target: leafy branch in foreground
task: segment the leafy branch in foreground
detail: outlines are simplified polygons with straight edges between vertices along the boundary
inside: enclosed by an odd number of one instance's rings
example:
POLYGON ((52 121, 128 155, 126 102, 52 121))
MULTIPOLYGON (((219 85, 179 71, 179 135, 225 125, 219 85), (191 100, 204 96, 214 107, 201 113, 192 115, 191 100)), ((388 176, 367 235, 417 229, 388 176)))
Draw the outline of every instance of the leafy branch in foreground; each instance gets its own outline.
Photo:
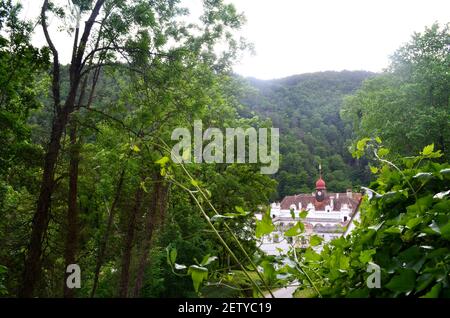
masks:
MULTIPOLYGON (((246 268, 237 257, 225 240, 213 224, 213 221, 226 218, 233 218, 240 215, 242 216, 246 214, 241 207, 236 207, 238 214, 233 214, 221 215, 215 208, 209 199, 210 195, 207 190, 201 188, 198 181, 195 180, 186 168, 182 162, 177 162, 188 179, 191 186, 194 186, 195 190, 190 189, 175 178, 169 173, 173 171, 173 167, 169 165, 170 161, 168 157, 163 157, 155 163, 160 164, 161 174, 165 176, 178 186, 187 192, 192 198, 197 205, 208 224, 229 254, 240 267, 245 275, 255 288, 260 296, 264 297, 264 294, 261 288, 255 280, 251 277, 246 268), (206 202, 213 212, 214 214, 211 218, 203 207, 202 202, 206 202), (200 194, 200 198, 196 198, 196 194, 200 194)), ((227 224, 223 222, 224 225, 230 235, 232 240, 243 253, 253 269, 257 274, 259 278, 272 297, 274 297, 269 286, 260 272, 258 268, 246 251, 240 242, 238 238, 227 224)), ((202 270, 202 275, 198 274, 198 268, 193 268, 190 272, 192 276, 196 290, 197 292, 199 287, 197 284, 199 280, 202 281, 207 278, 207 271, 202 270)), ((170 154, 170 149, 164 141, 161 142, 165 145, 159 146, 170 154)))
POLYGON ((316 279, 322 296, 330 297, 449 297, 450 253, 449 249, 450 233, 450 198, 449 194, 450 166, 446 163, 437 163, 432 160, 441 157, 440 151, 434 151, 434 145, 426 146, 418 156, 403 158, 394 163, 382 158, 385 153, 380 155, 381 140, 366 139, 359 143, 355 156, 361 156, 365 150, 375 155, 376 165, 373 170, 377 175, 377 179, 370 184, 361 207, 361 220, 355 229, 349 236, 336 239, 324 246, 322 252, 318 253, 309 248, 300 254, 299 260, 307 266, 304 274, 297 275, 300 282, 307 274, 312 275, 315 271, 327 279, 316 279), (367 270, 369 264, 375 264, 381 268, 381 288, 369 288, 366 283, 370 274, 367 270))

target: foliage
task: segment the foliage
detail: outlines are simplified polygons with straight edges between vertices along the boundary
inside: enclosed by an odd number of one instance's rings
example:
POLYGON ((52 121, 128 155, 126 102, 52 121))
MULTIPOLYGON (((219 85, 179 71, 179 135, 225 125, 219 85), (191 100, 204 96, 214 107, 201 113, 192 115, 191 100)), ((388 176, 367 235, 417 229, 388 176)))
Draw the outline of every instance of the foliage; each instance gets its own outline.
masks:
MULTIPOLYGON (((231 65, 249 44, 234 34, 246 20, 233 6, 220 0, 203 1, 203 12, 197 24, 184 21, 189 11, 178 1, 155 0, 73 1, 63 7, 45 0, 40 25, 46 30, 46 19, 54 21, 75 40, 73 59, 69 65, 60 65, 57 52, 46 34, 48 49, 31 46, 32 24, 19 18, 20 6, 8 0, 0 1, 0 296, 62 297, 68 254, 82 268, 82 288, 65 297, 210 297, 215 295, 261 297, 278 287, 292 283, 299 284, 298 296, 414 296, 435 297, 448 296, 449 168, 441 151, 447 150, 448 115, 448 28, 432 27, 396 53, 390 73, 368 81, 348 102, 344 112, 355 115, 362 104, 364 111, 358 132, 367 137, 356 143, 354 159, 346 152, 353 128, 338 117, 343 96, 354 92, 372 72, 323 72, 270 81, 249 80, 247 84, 231 73, 231 65), (317 176, 316 165, 322 163, 329 190, 339 191, 367 181, 369 171, 379 176, 370 186, 373 198, 364 200, 361 222, 353 234, 323 246, 321 237, 312 236, 308 250, 294 249, 282 257, 265 256, 258 248, 259 239, 275 229, 266 204, 272 199, 299 192, 309 192, 317 176), (274 179, 260 173, 260 164, 182 164, 171 161, 172 131, 181 126, 191 130, 196 119, 208 127, 281 128, 281 169, 274 179), (380 107, 385 114, 391 105, 402 112, 409 103, 420 116, 413 119, 418 131, 399 127, 385 127, 385 118, 370 115, 380 107), (375 290, 364 288, 367 264, 381 265, 383 288, 375 290), (385 159, 424 146, 426 131, 434 143, 425 147, 419 156, 403 158, 396 165, 385 159), (82 21, 98 8, 92 32, 78 38, 78 11, 82 21), (374 132, 381 132, 392 152, 381 146, 381 140, 368 138, 374 132), (23 295, 23 277, 34 283, 23 295), (413 146, 402 145, 398 136, 405 135, 413 146), (260 220, 254 220, 255 211, 267 211, 260 220), (53 68, 50 72, 49 57, 53 57, 53 68)), ((304 227, 300 220, 285 233, 286 239, 303 234, 304 227)))
POLYGON ((341 114, 346 121, 351 123, 354 131, 354 140, 370 137, 378 136, 383 140, 394 156, 409 156, 419 152, 423 147, 432 142, 444 153, 443 159, 448 161, 450 145, 450 77, 448 71, 450 67, 450 49, 448 44, 450 37, 449 25, 440 26, 436 23, 422 33, 415 33, 410 42, 403 46, 393 55, 389 69, 379 76, 365 81, 361 89, 352 96, 346 98, 341 114))
MULTIPOLYGON (((32 28, 31 24, 20 20, 18 16, 21 8, 19 4, 12 5, 11 1, 1 0, 0 5, 0 85, 0 139, 2 143, 0 150, 0 177, 4 176, 9 168, 21 164, 31 156, 41 156, 41 149, 35 145, 30 144, 30 128, 27 122, 30 111, 39 108, 41 104, 38 97, 44 90, 44 85, 48 84, 46 77, 42 75, 42 71, 48 67, 48 50, 35 48, 30 43, 32 28)), ((0 207, 2 201, 0 195, 0 207)))
MULTIPOLYGON (((424 148, 420 155, 401 159, 395 164, 380 158, 377 162, 377 179, 371 183, 361 208, 361 219, 355 229, 347 236, 343 236, 324 245, 321 253, 309 248, 304 251, 298 251, 298 258, 293 256, 294 250, 290 257, 296 266, 301 266, 301 270, 295 271, 289 269, 301 284, 300 290, 314 286, 318 291, 316 295, 329 297, 449 297, 449 269, 450 261, 449 257, 450 221, 449 215, 450 199, 448 186, 450 178, 450 165, 437 163, 434 160, 442 156, 439 150, 435 152, 432 144, 424 148), (366 283, 371 273, 368 269, 369 264, 381 267, 381 288, 369 288, 366 283)), ((376 153, 380 146, 377 141, 365 141, 364 149, 376 153)))
POLYGON ((0 239, 2 247, 0 251, 0 295, 11 294, 11 289, 16 287, 13 277, 20 271, 21 256, 23 252, 19 239, 26 236, 26 230, 23 225, 28 221, 30 207, 34 204, 35 182, 41 164, 42 152, 42 147, 31 142, 31 125, 27 122, 31 113, 42 106, 40 98, 46 90, 48 83, 48 79, 43 72, 48 66, 48 49, 38 49, 31 45, 32 24, 19 18, 21 6, 6 0, 1 0, 0 5, 0 239), (6 268, 9 269, 6 277, 6 268))
MULTIPOLYGON (((186 167, 193 178, 187 178, 184 171, 166 159, 165 145, 175 143, 170 138, 173 129, 179 127, 192 128, 193 120, 200 119, 207 125, 218 127, 267 127, 267 123, 255 118, 241 118, 238 114, 239 103, 232 93, 239 86, 229 72, 231 63, 247 44, 229 33, 242 25, 243 17, 232 6, 219 1, 205 1, 202 19, 195 25, 179 21, 187 12, 178 2, 154 1, 150 9, 146 1, 107 1, 100 16, 94 33, 99 39, 100 47, 96 49, 94 40, 88 43, 84 68, 86 84, 84 103, 79 102, 70 115, 70 122, 60 141, 61 145, 55 168, 54 184, 51 190, 50 216, 44 233, 41 276, 34 294, 40 297, 60 297, 63 290, 65 267, 64 250, 69 230, 78 231, 76 259, 82 270, 82 289, 76 290, 75 296, 115 297, 124 278, 129 280, 125 296, 168 297, 196 297, 202 280, 175 277, 166 262, 165 248, 170 245, 177 249, 179 262, 202 267, 202 259, 207 253, 218 258, 209 265, 215 269, 235 268, 241 259, 247 266, 245 252, 252 254, 257 249, 252 239, 254 223, 248 212, 267 202, 276 183, 266 176, 259 174, 259 166, 230 164, 194 164, 186 167), (236 259, 231 260, 190 194, 182 191, 169 177, 183 186, 193 187, 200 185, 208 192, 208 198, 223 214, 236 217, 224 222, 215 222, 217 227, 233 229, 224 239, 236 253, 236 259), (69 169, 78 151, 76 198, 78 219, 71 226, 68 222, 69 169), (75 123, 77 128, 74 142, 69 135, 75 123), (95 273, 98 268, 98 285, 94 293, 95 273), (175 167, 165 173, 160 168, 166 165, 175 167), (101 66, 101 72, 93 71, 101 66), (232 235, 240 237, 237 242, 232 235)), ((6 85, 2 85, 1 119, 8 119, 8 127, 0 132, 8 143, 0 148, 1 202, 0 238, 2 242, 0 265, 8 267, 8 275, 1 273, 1 282, 9 295, 14 296, 20 287, 25 257, 30 238, 30 227, 39 194, 39 182, 43 172, 43 155, 49 143, 52 129, 61 119, 58 106, 54 106, 54 94, 47 96, 50 84, 47 76, 35 77, 42 70, 48 70, 48 49, 37 50, 28 45, 29 25, 17 19, 14 32, 23 27, 22 44, 10 41, 13 37, 2 39, 0 81, 4 82, 14 66, 18 74, 6 85), (25 145, 38 150, 20 158, 14 148, 25 145), (28 67, 37 73, 23 71, 28 67)), ((59 7, 50 2, 47 13, 55 20, 63 21, 65 30, 74 37, 74 6, 59 7)), ((70 65, 60 67, 61 101, 69 95, 73 70, 70 65)), ((11 29, 14 7, 2 0, 1 23, 11 29)), ((72 1, 81 8, 82 20, 93 8, 93 1, 72 1)), ((191 266, 190 277, 201 278, 198 268, 191 266)))

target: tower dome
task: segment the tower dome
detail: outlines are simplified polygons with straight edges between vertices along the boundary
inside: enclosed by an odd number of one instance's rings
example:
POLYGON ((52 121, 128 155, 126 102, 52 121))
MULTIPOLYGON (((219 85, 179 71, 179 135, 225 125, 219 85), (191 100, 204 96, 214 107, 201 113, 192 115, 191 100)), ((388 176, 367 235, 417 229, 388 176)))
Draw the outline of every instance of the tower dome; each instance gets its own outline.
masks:
POLYGON ((316 189, 318 190, 322 190, 326 189, 326 184, 324 180, 320 177, 316 182, 316 189))
POLYGON ((320 163, 319 166, 319 178, 316 182, 316 190, 325 190, 326 188, 326 184, 324 180, 322 178, 322 168, 320 163))

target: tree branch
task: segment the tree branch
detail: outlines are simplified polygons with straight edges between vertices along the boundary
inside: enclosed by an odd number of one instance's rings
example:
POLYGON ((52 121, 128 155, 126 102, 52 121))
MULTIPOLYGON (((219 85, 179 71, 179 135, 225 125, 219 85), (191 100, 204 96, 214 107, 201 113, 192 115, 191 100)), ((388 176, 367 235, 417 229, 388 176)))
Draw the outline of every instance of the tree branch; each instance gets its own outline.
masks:
POLYGON ((100 12, 100 10, 103 5, 105 1, 106 0, 98 0, 95 5, 88 20, 85 24, 85 28, 84 30, 77 50, 75 62, 75 66, 77 67, 77 72, 81 72, 81 64, 86 47, 92 28, 93 25, 96 19, 100 12))
POLYGON ((52 90, 54 103, 54 107, 59 114, 60 111, 60 103, 61 99, 60 94, 60 74, 59 57, 58 52, 53 42, 50 37, 46 21, 46 12, 48 9, 49 0, 45 0, 42 6, 41 13, 41 22, 43 30, 45 37, 53 56, 52 85, 52 90))

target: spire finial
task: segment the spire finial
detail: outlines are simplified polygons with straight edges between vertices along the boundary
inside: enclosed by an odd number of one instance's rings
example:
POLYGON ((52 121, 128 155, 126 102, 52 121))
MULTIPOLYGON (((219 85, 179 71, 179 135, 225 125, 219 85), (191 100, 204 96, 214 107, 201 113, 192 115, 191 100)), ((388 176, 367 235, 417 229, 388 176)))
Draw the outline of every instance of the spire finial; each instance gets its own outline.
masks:
POLYGON ((319 172, 320 180, 322 177, 322 172, 321 163, 319 163, 319 172))

